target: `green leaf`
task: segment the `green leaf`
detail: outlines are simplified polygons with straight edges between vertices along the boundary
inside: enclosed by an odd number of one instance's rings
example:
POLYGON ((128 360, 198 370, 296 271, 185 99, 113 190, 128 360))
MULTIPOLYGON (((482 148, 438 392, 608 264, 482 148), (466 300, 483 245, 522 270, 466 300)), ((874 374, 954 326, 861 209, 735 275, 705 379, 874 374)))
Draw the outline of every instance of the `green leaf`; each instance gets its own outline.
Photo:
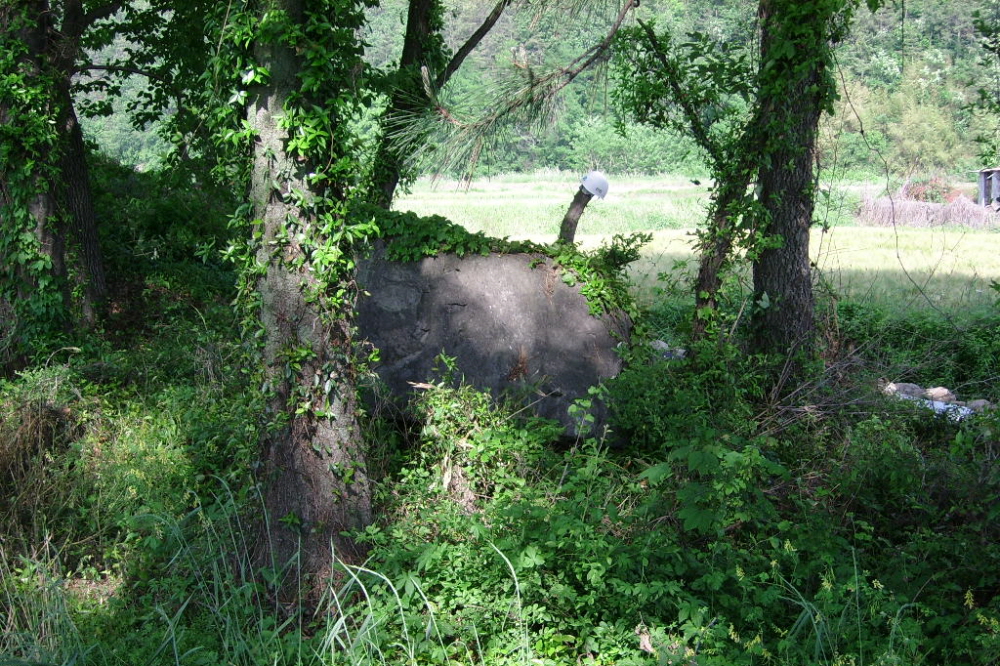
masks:
POLYGON ((657 485, 665 479, 673 475, 673 467, 670 463, 664 462, 649 467, 638 475, 639 480, 646 480, 652 485, 657 485))

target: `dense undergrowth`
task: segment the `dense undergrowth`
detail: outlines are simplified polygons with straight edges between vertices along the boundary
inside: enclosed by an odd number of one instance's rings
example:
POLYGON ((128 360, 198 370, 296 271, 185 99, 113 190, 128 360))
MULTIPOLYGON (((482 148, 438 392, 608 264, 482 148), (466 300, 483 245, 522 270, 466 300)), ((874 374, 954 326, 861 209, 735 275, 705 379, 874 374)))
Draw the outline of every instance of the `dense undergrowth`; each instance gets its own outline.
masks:
MULTIPOLYGON (((0 663, 93 664, 910 664, 995 663, 1000 657, 1000 441, 1000 416, 990 413, 957 425, 880 394, 880 380, 952 386, 965 396, 1000 400, 1000 315, 955 324, 928 310, 901 315, 880 302, 841 301, 824 321, 826 360, 809 381, 773 396, 759 362, 728 343, 699 350, 698 365, 635 351, 629 369, 604 389, 615 410, 616 444, 592 438, 560 443, 558 428, 454 382, 446 364, 413 410, 407 430, 373 412, 365 419, 370 465, 377 482, 377 523, 360 536, 372 549, 365 567, 347 567, 313 616, 278 603, 265 592, 278 571, 253 567, 260 502, 253 482, 258 439, 259 384, 230 307, 231 278, 208 250, 225 232, 210 211, 188 210, 197 223, 163 236, 161 220, 186 204, 146 183, 159 206, 134 198, 105 243, 120 279, 106 328, 79 340, 59 340, 27 370, 0 385, 0 663)), ((642 325, 664 338, 683 339, 683 305, 664 300, 642 315, 642 325)), ((111 169, 105 178, 139 178, 111 169)))

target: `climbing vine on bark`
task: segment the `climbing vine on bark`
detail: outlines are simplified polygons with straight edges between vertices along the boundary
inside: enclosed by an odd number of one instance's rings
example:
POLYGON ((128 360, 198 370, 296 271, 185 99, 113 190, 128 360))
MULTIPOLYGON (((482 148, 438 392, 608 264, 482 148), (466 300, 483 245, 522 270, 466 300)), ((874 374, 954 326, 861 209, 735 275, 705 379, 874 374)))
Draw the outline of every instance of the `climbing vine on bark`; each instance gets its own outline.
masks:
POLYGON ((34 344, 58 331, 66 321, 65 276, 62 221, 57 214, 56 191, 59 173, 53 156, 60 150, 57 123, 60 112, 50 92, 56 84, 57 75, 48 69, 42 51, 47 27, 36 3, 0 6, 0 369, 31 350, 34 344))
MULTIPOLYGON (((752 326, 751 349, 780 355, 813 350, 813 303, 808 239, 814 204, 816 130, 821 114, 830 111, 838 93, 832 75, 834 45, 845 37, 860 0, 759 0, 757 17, 759 49, 757 53, 716 44, 706 35, 691 35, 683 42, 643 21, 621 38, 618 51, 619 106, 641 121, 655 127, 679 129, 691 135, 706 156, 715 183, 708 224, 699 234, 700 266, 695 285, 694 338, 707 338, 717 320, 722 276, 741 249, 754 268, 754 297, 749 309, 752 326)), ((874 11, 880 0, 867 0, 867 6, 874 11)))
MULTIPOLYGON (((292 574, 314 574, 317 582, 331 572, 332 556, 349 560, 363 557, 360 546, 344 532, 365 527, 371 520, 370 494, 356 414, 356 370, 352 329, 354 256, 376 229, 370 220, 349 217, 346 211, 359 183, 358 148, 346 123, 369 100, 363 84, 362 48, 355 34, 363 19, 361 5, 353 0, 272 0, 249 4, 222 17, 222 43, 212 67, 212 89, 221 93, 206 116, 215 120, 215 136, 228 153, 230 170, 245 185, 248 199, 235 218, 246 239, 229 251, 241 272, 240 300, 248 316, 248 329, 260 343, 270 422, 262 456, 267 515, 265 556, 278 565, 293 563, 292 574)), ((280 592, 294 593, 294 575, 278 587, 280 592)))

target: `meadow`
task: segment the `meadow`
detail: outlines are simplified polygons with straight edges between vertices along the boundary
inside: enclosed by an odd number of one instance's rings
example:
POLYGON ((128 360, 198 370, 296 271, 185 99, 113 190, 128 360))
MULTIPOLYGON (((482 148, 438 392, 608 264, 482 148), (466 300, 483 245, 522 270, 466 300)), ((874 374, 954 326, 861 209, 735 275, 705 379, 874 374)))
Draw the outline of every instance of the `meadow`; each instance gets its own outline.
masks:
MULTIPOLYGON (((855 216, 863 197, 881 197, 891 188, 886 183, 850 182, 824 185, 816 210, 817 225, 812 233, 812 256, 821 288, 841 296, 877 302, 901 312, 927 307, 956 316, 984 313, 994 306, 996 294, 989 287, 1000 275, 1000 226, 992 230, 949 227, 911 228, 903 218, 892 227, 859 226, 855 216)), ((646 297, 663 274, 680 279, 695 261, 695 231, 705 223, 711 184, 681 176, 611 176, 609 195, 603 200, 593 199, 581 219, 576 238, 582 248, 594 248, 617 234, 651 231, 653 238, 629 272, 641 297, 646 297)), ((443 216, 471 230, 493 236, 552 243, 579 182, 578 175, 553 170, 529 174, 502 175, 465 182, 448 179, 423 178, 395 202, 396 209, 443 216)), ((958 186, 971 193, 974 183, 962 183, 958 186)))

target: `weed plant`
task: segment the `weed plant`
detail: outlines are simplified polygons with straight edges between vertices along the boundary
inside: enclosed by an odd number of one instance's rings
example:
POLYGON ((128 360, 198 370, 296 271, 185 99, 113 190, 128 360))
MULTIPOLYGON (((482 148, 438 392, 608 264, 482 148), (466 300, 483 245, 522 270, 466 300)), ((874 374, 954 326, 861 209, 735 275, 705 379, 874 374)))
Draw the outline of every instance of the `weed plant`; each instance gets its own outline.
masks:
MULTIPOLYGON (((803 664, 994 664, 1000 656, 1000 444, 997 412, 957 424, 881 394, 879 380, 909 380, 995 400, 1000 350, 994 294, 962 319, 850 292, 828 301, 823 314, 826 363, 807 384, 788 387, 781 401, 768 389, 761 363, 736 347, 743 293, 738 275, 728 288, 722 340, 698 350, 698 364, 633 350, 628 370, 603 390, 615 413, 615 439, 561 440, 558 426, 496 402, 447 374, 431 379, 399 429, 397 415, 372 408, 367 430, 379 520, 362 534, 372 553, 364 567, 339 566, 315 612, 270 594, 284 562, 260 563, 266 540, 254 470, 258 446, 259 383, 230 313, 224 267, 194 254, 208 236, 157 238, 161 252, 135 259, 136 244, 112 244, 119 266, 132 265, 135 286, 115 296, 122 307, 101 332, 49 350, 32 368, 0 385, 0 662, 71 664, 456 664, 561 666, 803 664)), ((687 295, 649 292, 637 324, 672 343, 684 342, 687 295)), ((622 241, 596 256, 616 267, 639 246, 622 241)), ((144 238, 124 220, 120 238, 144 238)))
MULTIPOLYGON (((514 570, 533 653, 543 663, 567 663, 586 656, 592 663, 645 663, 653 652, 666 663, 697 659, 698 663, 737 664, 769 659, 784 663, 918 663, 960 653, 981 664, 977 641, 989 639, 975 619, 995 616, 977 595, 985 571, 971 562, 993 560, 988 537, 972 537, 990 521, 990 511, 977 512, 968 525, 948 524, 946 516, 967 501, 938 494, 958 477, 927 487, 925 476, 962 474, 965 459, 931 453, 940 440, 922 440, 915 415, 869 419, 850 432, 822 433, 817 424, 800 424, 777 437, 719 429, 718 415, 749 399, 736 397, 713 414, 691 417, 685 401, 664 400, 649 411, 677 410, 695 423, 663 422, 658 447, 652 433, 630 452, 613 452, 590 440, 561 453, 542 446, 544 424, 502 416, 472 391, 437 387, 424 396, 428 422, 416 444, 418 454, 381 495, 388 522, 368 531, 379 570, 403 590, 402 603, 432 603, 446 643, 462 644, 461 628, 475 626, 489 663, 504 663, 513 656, 497 649, 512 644, 521 629, 505 628, 511 583, 505 561, 491 551, 498 547, 514 570), (471 496, 455 485, 456 466, 465 466, 477 480, 484 449, 495 451, 487 485, 470 484, 471 496), (969 552, 945 554, 939 547, 957 538, 969 552), (974 576, 946 568, 953 561, 974 576), (949 535, 932 538, 932 524, 949 535), (796 440, 822 434, 815 444, 796 440), (535 443, 522 451, 511 442, 535 443)), ((680 368, 674 378, 694 384, 699 377, 680 368)), ((994 491, 980 484, 975 493, 981 503, 994 491)))

